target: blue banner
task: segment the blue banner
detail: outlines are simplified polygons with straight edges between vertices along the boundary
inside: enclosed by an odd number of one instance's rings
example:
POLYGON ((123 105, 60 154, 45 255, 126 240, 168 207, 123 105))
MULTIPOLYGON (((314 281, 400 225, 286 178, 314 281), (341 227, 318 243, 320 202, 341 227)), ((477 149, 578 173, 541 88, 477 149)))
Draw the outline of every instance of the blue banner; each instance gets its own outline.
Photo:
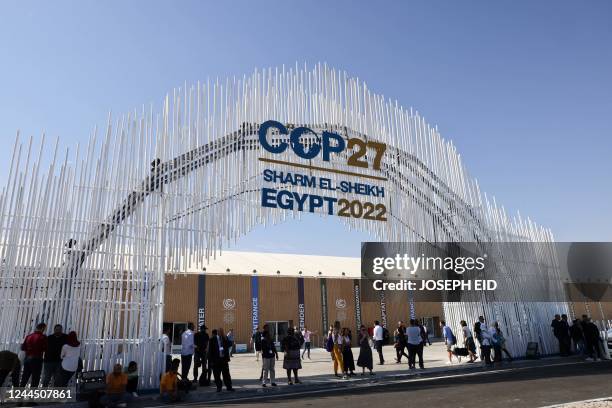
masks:
POLYGON ((259 325, 259 293, 258 276, 251 276, 251 287, 252 309, 252 331, 255 332, 259 325))
POLYGON ((297 279, 298 291, 298 308, 299 326, 299 330, 303 330, 305 326, 305 307, 304 284, 304 278, 300 277, 297 279))

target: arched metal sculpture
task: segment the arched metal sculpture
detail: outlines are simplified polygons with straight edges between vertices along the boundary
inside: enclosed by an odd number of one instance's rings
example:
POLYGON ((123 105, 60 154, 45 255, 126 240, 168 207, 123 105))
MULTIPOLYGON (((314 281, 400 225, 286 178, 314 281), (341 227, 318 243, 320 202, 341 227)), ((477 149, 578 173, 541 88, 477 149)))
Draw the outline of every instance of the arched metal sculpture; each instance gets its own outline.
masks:
MULTIPOLYGON (((256 135, 260 124, 272 118, 289 126, 307 126, 316 131, 331 130, 347 138, 355 137, 383 142, 389 146, 379 172, 385 179, 388 223, 346 218, 347 227, 367 230, 377 239, 392 241, 552 241, 552 232, 520 217, 512 217, 482 194, 475 179, 470 178, 453 144, 445 140, 418 114, 371 92, 363 82, 320 64, 311 68, 267 69, 239 79, 216 80, 181 88, 165 98, 159 114, 149 107, 109 121, 101 137, 95 129, 88 145, 59 157, 57 141, 52 157, 48 157, 44 139, 35 155, 32 139, 26 144, 16 141, 7 184, 0 198, 0 345, 15 350, 36 322, 63 323, 66 328, 77 331, 84 340, 86 368, 109 368, 114 361, 138 359, 143 387, 156 385, 160 371, 159 340, 162 322, 164 274, 200 271, 215 252, 233 243, 257 225, 278 223, 290 217, 300 218, 300 213, 262 208, 260 202, 262 161, 271 155, 261 149, 256 135)), ((504 323, 512 350, 522 351, 528 340, 540 341, 546 353, 555 347, 548 325, 552 312, 568 312, 566 303, 516 303, 472 303, 446 302, 444 306, 447 321, 456 328, 460 319, 474 320, 481 313, 504 323)), ((302 187, 286 187, 299 192, 302 187)))

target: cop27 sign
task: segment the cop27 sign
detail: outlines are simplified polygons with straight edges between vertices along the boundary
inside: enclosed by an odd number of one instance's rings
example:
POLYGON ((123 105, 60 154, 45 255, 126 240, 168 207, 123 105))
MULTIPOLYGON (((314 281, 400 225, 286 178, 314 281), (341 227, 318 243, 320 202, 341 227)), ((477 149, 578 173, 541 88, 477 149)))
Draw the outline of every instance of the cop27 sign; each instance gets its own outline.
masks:
POLYGON ((273 155, 284 155, 293 153, 297 160, 291 161, 264 158, 260 158, 268 167, 263 170, 264 187, 262 188, 261 203, 263 207, 295 211, 313 212, 322 212, 331 215, 377 221, 387 221, 387 209, 384 202, 375 202, 385 197, 385 187, 379 184, 388 180, 384 177, 363 173, 363 168, 379 172, 387 146, 383 143, 372 141, 365 141, 359 138, 344 138, 339 134, 325 130, 319 134, 307 127, 295 127, 290 132, 286 126, 277 121, 269 120, 260 125, 258 136, 261 147, 273 155), (300 187, 310 192, 306 193, 287 190, 287 186, 300 187), (322 161, 322 166, 311 164, 319 159, 322 161), (308 164, 304 164, 300 159, 308 160, 308 164))

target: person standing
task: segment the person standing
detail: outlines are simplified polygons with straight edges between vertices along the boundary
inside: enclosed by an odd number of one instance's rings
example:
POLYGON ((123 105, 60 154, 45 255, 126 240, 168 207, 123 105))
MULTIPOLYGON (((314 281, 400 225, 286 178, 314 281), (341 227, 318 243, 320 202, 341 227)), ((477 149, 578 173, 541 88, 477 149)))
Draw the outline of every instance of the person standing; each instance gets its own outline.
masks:
POLYGON ((72 331, 67 336, 66 343, 62 347, 60 354, 61 361, 60 374, 55 379, 55 387, 66 387, 74 374, 78 369, 81 349, 76 332, 72 331))
POLYGON ((476 347, 473 336, 472 332, 468 326, 466 320, 461 320, 460 324, 462 328, 463 335, 464 345, 468 352, 470 360, 469 359, 468 363, 474 363, 476 356, 476 347))
POLYGON ((600 339, 600 335, 598 327, 595 325, 587 315, 582 315, 582 325, 584 334, 585 342, 585 353, 587 356, 586 361, 598 361, 598 350, 600 339))
POLYGON ((262 352, 262 332, 261 332, 259 327, 257 327, 251 338, 250 342, 254 350, 256 357, 256 361, 259 361, 259 356, 262 352))
POLYGON ((344 375, 344 365, 341 346, 342 344, 342 339, 340 329, 340 322, 336 321, 332 329, 329 339, 331 343, 331 347, 330 351, 332 355, 334 374, 337 377, 341 377, 338 373, 338 368, 344 375))
POLYGON ((168 372, 171 370, 172 358, 172 343, 170 337, 172 330, 171 326, 165 329, 162 335, 160 340, 162 353, 164 354, 165 359, 164 363, 163 372, 168 372))
POLYGON ((230 359, 233 355, 234 345, 234 335, 233 328, 230 328, 226 336, 227 339, 229 343, 229 348, 228 350, 230 359))
MULTIPOLYGON (((450 326, 447 326, 445 321, 441 319, 440 324, 441 329, 442 327, 442 331, 448 356, 448 360, 447 364, 452 364, 453 346, 457 344, 456 338, 450 326)), ((461 362, 461 358, 457 355, 458 362, 461 362)))
POLYGON ((362 371, 361 375, 365 374, 366 367, 369 371, 370 375, 374 375, 373 371, 373 362, 372 351, 370 343, 370 337, 366 328, 364 325, 361 325, 358 339, 358 343, 360 350, 357 362, 357 366, 362 367, 362 371))
POLYGON ((188 380, 188 376, 190 371, 191 366, 195 349, 194 342, 194 333, 193 331, 194 327, 193 323, 188 323, 187 328, 181 335, 181 376, 183 380, 188 380))
POLYGON ((384 339, 383 335, 384 331, 378 320, 376 320, 373 332, 373 336, 375 347, 378 353, 379 359, 379 365, 384 365, 383 348, 383 339, 384 339))
POLYGON ((352 347, 353 343, 353 335, 348 327, 347 327, 343 329, 344 331, 344 336, 342 336, 342 360, 344 363, 344 370, 348 376, 355 376, 355 358, 353 355, 353 351, 352 347))
POLYGON ((209 360, 212 370, 217 391, 218 392, 222 392, 222 385, 225 384, 227 391, 234 391, 230 374, 229 367, 230 356, 229 352, 230 344, 222 328, 212 331, 208 349, 209 350, 210 360, 209 360))
POLYGON ((266 387, 266 383, 269 376, 271 386, 278 386, 275 382, 275 361, 278 360, 278 353, 275 346, 274 342, 271 338, 270 334, 268 330, 264 330, 263 334, 261 336, 261 342, 260 346, 262 357, 262 376, 261 374, 262 387, 266 387))
POLYGON ((553 334, 557 340, 559 344, 559 351, 562 356, 565 354, 565 345, 563 341, 563 334, 562 336, 563 329, 562 327, 561 316, 557 313, 551 323, 551 326, 553 330, 553 334))
POLYGON ((401 363, 402 356, 405 356, 407 360, 409 356, 405 353, 405 349, 407 346, 406 340, 405 329, 403 322, 399 321, 396 329, 394 333, 395 346, 396 352, 396 363, 401 363))
POLYGON ((301 383, 298 376, 298 370, 302 368, 301 364, 300 347, 299 341, 293 328, 288 328, 287 335, 281 342, 282 351, 284 352, 283 367, 286 370, 288 383, 290 385, 301 383), (293 382, 291 375, 292 371, 294 378, 293 382))
POLYGON ((568 322, 568 318, 566 314, 562 314, 561 317, 560 327, 561 329, 561 338, 560 340, 563 346, 563 351, 561 355, 563 356, 567 356, 571 355, 571 346, 570 327, 568 322))
POLYGON ((578 319, 574 319, 570 328, 570 335, 573 342, 576 353, 583 355, 585 350, 584 343, 584 338, 582 326, 578 319))
POLYGON ((44 354, 47 350, 47 337, 44 333, 47 327, 45 323, 39 323, 36 327, 35 331, 27 336, 21 346, 21 350, 25 352, 25 357, 23 365, 23 371, 20 383, 20 387, 25 387, 31 376, 31 387, 33 388, 38 387, 40 380, 43 363, 43 358, 44 354))
POLYGON ((310 361, 311 357, 310 355, 311 347, 311 337, 312 335, 317 333, 317 331, 311 332, 305 325, 303 331, 302 329, 302 334, 304 341, 304 348, 301 357, 304 358, 304 355, 307 351, 307 356, 310 361))
POLYGON ((207 351, 210 338, 207 332, 206 332, 208 328, 204 325, 201 325, 198 332, 194 336, 194 382, 197 380, 202 387, 210 384, 206 382, 208 378, 207 373, 207 351), (198 379, 198 370, 201 366, 202 370, 202 374, 198 379))
POLYGON ((480 335, 481 356, 481 360, 488 366, 492 365, 491 354, 492 338, 490 330, 483 316, 479 316, 478 326, 480 335))
POLYGON ((45 352, 43 368, 42 382, 42 386, 46 387, 57 382, 62 382, 60 377, 61 375, 61 356, 60 356, 62 348, 67 343, 67 335, 63 332, 63 328, 59 323, 54 326, 53 334, 47 337, 47 351, 45 352))
POLYGON ((419 359, 419 367, 424 370, 423 355, 423 339, 420 328, 418 324, 415 319, 411 319, 409 326, 406 330, 407 340, 409 355, 409 369, 415 369, 416 361, 416 355, 419 359))
POLYGON ((0 351, 0 387, 3 385, 6 378, 11 373, 11 384, 14 388, 19 386, 19 377, 21 369, 21 363, 17 354, 12 352, 8 350, 0 351))

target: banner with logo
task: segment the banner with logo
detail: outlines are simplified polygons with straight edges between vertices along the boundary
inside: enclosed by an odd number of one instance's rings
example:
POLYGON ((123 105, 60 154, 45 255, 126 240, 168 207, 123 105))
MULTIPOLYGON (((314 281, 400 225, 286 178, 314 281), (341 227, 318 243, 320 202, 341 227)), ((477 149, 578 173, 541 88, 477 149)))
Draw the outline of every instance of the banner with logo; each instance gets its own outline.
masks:
POLYGON ((381 322, 380 322, 382 327, 385 328, 387 327, 387 319, 386 304, 385 291, 380 291, 380 304, 381 318, 381 322))
POLYGON ((251 276, 251 296, 252 308, 251 312, 252 316, 252 330, 254 333, 259 325, 259 293, 258 276, 251 276))
POLYGON ((305 326, 305 307, 304 284, 304 278, 300 276, 297 280, 298 298, 298 310, 299 330, 303 330, 305 326))

